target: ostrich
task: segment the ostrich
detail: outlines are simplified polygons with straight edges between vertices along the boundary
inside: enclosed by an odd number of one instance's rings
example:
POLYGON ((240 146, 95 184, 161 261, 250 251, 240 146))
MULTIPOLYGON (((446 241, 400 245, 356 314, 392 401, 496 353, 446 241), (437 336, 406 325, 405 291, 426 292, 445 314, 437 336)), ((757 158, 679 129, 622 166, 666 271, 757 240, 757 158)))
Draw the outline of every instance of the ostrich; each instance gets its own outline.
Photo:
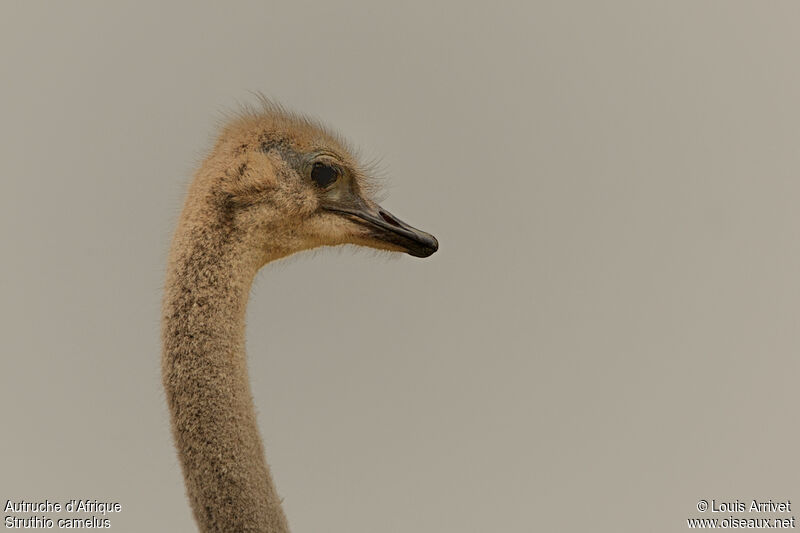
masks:
POLYGON ((439 249, 435 237, 404 223, 369 198, 368 175, 344 142, 321 124, 264 100, 260 109, 247 109, 226 123, 212 151, 196 173, 189 190, 170 249, 163 305, 163 345, 162 374, 173 434, 195 520, 202 532, 288 532, 288 525, 267 464, 257 426, 247 370, 245 351, 245 312, 251 284, 258 270, 269 262, 303 250, 347 243, 427 257, 439 249))

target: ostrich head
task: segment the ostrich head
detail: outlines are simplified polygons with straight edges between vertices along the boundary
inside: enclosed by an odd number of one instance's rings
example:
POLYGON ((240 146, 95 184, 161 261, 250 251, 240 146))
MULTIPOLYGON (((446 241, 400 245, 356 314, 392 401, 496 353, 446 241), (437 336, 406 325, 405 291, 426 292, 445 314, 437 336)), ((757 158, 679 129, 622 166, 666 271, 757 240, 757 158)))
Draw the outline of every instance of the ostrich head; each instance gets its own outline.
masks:
POLYGON ((193 184, 191 197, 203 199, 205 216, 210 206, 218 220, 222 221, 240 237, 243 247, 256 252, 258 265, 299 251, 327 245, 354 244, 379 249, 404 252, 417 257, 428 257, 439 248, 436 238, 403 222, 371 199, 371 177, 343 140, 323 126, 305 117, 291 113, 265 100, 261 110, 243 112, 226 125, 209 158, 193 184))

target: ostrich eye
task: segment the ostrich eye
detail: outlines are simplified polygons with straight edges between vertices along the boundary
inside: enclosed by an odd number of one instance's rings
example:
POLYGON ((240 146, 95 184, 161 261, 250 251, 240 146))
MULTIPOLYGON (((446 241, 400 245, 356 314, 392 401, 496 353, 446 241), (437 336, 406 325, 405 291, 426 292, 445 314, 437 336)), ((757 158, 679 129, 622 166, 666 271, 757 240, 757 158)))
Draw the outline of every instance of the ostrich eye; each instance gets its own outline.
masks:
POLYGON ((338 179, 339 175, 339 171, 336 168, 320 162, 315 162, 311 171, 311 178, 319 187, 327 187, 338 179))

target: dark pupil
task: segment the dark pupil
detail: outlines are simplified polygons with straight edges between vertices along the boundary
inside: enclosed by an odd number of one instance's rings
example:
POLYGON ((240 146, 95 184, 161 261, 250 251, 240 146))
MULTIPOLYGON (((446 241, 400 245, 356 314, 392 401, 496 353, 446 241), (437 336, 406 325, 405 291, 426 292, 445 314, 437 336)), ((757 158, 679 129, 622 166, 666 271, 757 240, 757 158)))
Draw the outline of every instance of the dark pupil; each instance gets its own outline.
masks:
POLYGON ((320 187, 326 187, 338 179, 338 172, 335 168, 319 162, 314 164, 311 173, 312 180, 320 187))

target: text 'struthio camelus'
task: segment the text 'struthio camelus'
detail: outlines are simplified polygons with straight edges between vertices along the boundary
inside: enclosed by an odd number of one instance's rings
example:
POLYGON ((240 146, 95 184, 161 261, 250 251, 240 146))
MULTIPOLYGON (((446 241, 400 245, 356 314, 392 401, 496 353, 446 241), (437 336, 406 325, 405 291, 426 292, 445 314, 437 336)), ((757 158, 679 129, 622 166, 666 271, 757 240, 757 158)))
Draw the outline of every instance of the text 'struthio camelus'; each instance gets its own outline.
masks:
POLYGON ((191 184, 170 251, 163 309, 163 377, 173 433, 195 518, 202 532, 287 532, 288 526, 266 462, 254 412, 245 356, 245 312, 251 284, 256 272, 267 263, 302 250, 347 243, 429 257, 438 249, 438 241, 431 235, 407 225, 372 201, 366 192, 368 176, 342 141, 334 134, 317 123, 265 101, 261 109, 245 111, 229 122, 191 184))

